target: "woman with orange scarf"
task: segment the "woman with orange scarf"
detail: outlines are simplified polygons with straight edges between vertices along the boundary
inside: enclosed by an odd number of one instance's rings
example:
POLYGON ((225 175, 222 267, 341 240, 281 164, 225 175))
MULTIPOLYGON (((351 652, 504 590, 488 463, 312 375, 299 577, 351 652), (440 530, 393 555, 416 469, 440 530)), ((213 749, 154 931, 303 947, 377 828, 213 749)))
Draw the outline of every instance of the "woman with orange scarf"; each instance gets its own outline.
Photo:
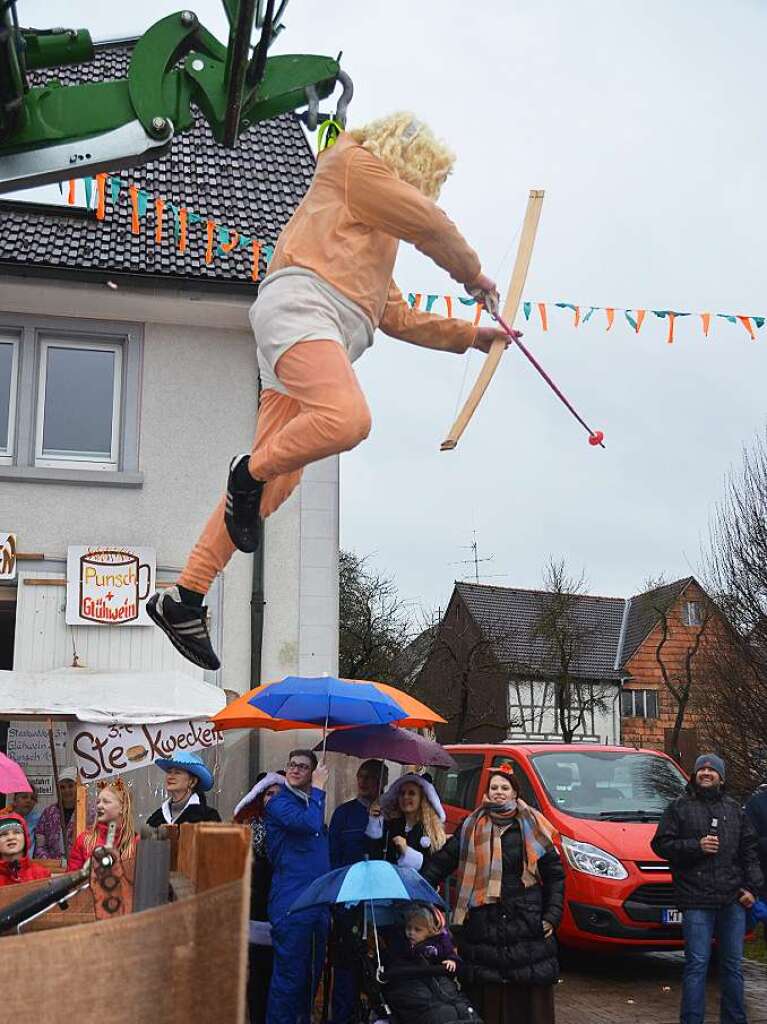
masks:
POLYGON ((561 918, 564 899, 564 872, 554 841, 557 832, 542 815, 519 799, 520 787, 509 766, 491 769, 487 794, 481 807, 468 817, 443 848, 423 867, 422 874, 434 886, 457 870, 459 891, 453 918, 454 931, 463 964, 461 974, 468 996, 486 1024, 554 1024, 554 986, 558 979, 558 961, 554 931, 561 918))

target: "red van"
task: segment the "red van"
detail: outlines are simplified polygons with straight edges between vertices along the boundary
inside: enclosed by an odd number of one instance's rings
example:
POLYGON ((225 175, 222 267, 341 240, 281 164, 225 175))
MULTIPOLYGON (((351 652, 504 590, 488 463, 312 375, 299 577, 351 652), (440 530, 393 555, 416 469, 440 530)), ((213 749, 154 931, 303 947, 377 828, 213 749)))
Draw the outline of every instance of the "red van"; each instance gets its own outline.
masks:
POLYGON ((558 934, 561 944, 580 949, 677 949, 683 947, 680 911, 675 907, 669 867, 649 847, 665 805, 682 793, 688 779, 667 755, 654 750, 590 744, 519 744, 479 745, 447 745, 457 767, 434 771, 436 787, 446 809, 448 834, 479 804, 487 788, 490 767, 510 764, 521 783, 521 798, 542 812, 561 833, 561 856, 566 869, 565 913, 558 934))

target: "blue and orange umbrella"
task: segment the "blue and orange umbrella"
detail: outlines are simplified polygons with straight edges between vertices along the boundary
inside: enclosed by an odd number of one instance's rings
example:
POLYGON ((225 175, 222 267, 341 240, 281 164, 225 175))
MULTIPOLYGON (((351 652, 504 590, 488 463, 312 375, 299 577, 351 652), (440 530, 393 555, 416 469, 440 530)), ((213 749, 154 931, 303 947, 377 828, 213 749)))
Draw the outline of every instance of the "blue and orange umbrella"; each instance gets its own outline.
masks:
MULTIPOLYGON (((240 696, 214 716, 212 720, 216 728, 221 731, 249 728, 264 728, 274 731, 315 728, 325 722, 325 710, 321 710, 322 717, 317 720, 292 720, 285 717, 286 703, 282 704, 278 713, 273 715, 260 707, 260 699, 281 683, 266 683, 240 696)), ((336 680, 354 689, 346 692, 347 698, 356 696, 358 689, 367 693, 367 687, 372 687, 380 694, 391 699, 400 710, 393 720, 394 724, 411 728, 429 727, 446 721, 442 717, 422 702, 390 685, 384 683, 352 680, 336 680)), ((373 724, 381 719, 371 718, 365 724, 373 724)), ((320 682, 332 677, 321 677, 320 682)), ((301 677, 287 677, 297 679, 301 677)))

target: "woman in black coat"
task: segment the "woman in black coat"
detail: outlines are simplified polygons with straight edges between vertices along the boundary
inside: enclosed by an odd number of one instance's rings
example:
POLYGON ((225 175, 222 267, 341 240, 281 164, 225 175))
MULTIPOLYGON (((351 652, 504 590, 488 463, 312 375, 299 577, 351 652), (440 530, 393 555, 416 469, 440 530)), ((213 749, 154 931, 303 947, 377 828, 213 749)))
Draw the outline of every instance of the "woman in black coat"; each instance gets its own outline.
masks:
POLYGON ((444 844, 446 840, 444 828, 445 812, 429 776, 407 773, 396 780, 370 809, 369 823, 366 832, 366 853, 373 859, 385 859, 395 864, 420 870, 444 844))
POLYGON ((466 819, 461 827, 422 869, 422 874, 434 887, 457 870, 459 893, 453 919, 458 949, 463 961, 462 977, 469 997, 486 1024, 554 1024, 554 989, 559 973, 554 931, 562 916, 564 897, 564 871, 553 841, 555 830, 543 816, 519 800, 520 785, 508 769, 491 770, 487 795, 481 807, 466 819))
POLYGON ((208 821, 221 822, 217 809, 208 806, 205 793, 212 789, 214 782, 213 774, 204 762, 195 754, 182 751, 169 758, 158 759, 155 763, 166 775, 165 787, 168 796, 164 803, 146 820, 149 827, 158 827, 165 824, 179 824, 204 822, 208 821))

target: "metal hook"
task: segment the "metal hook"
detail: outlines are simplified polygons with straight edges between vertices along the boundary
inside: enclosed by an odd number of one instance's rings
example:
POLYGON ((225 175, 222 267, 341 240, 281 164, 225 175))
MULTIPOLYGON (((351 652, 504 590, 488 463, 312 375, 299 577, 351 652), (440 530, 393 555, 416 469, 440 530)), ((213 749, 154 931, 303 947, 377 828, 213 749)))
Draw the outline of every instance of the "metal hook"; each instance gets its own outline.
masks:
POLYGON ((339 70, 337 80, 342 84, 343 90, 336 109, 335 118, 342 126, 346 127, 346 117, 348 106, 353 96, 354 88, 351 77, 344 70, 339 70))
POLYGON ((301 116, 310 131, 316 130, 319 118, 319 99, 316 86, 313 84, 306 86, 305 91, 308 103, 308 109, 301 116))

